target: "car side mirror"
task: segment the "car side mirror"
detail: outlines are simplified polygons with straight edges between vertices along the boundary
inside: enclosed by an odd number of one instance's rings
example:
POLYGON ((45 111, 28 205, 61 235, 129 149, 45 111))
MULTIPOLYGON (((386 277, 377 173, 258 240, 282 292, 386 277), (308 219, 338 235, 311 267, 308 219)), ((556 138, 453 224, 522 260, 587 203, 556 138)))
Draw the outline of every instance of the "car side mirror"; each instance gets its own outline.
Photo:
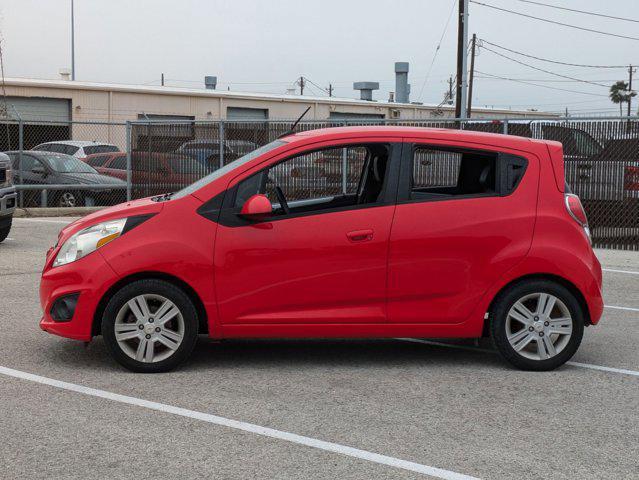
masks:
POLYGON ((41 176, 45 176, 46 172, 43 166, 36 166, 30 171, 34 174, 40 175, 41 176))
POLYGON ((247 199, 242 208, 239 214, 241 217, 252 220, 260 220, 271 215, 273 211, 271 202, 264 194, 256 194, 247 199))

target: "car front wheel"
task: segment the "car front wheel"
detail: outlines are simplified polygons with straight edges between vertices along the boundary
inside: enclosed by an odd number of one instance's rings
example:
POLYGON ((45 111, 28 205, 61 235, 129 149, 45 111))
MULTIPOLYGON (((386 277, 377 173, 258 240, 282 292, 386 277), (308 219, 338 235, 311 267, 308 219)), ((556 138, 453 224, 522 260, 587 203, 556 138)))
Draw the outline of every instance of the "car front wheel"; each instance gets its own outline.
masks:
POLYGON ((491 335, 498 351, 509 363, 521 369, 542 371, 554 369, 568 361, 578 349, 582 339, 584 327, 583 313, 580 304, 572 293, 562 285, 546 280, 531 280, 514 285, 500 295, 493 307, 490 316, 491 335))
POLYGON ((198 321, 197 312, 190 298, 179 288, 171 283, 161 280, 147 279, 130 283, 115 293, 108 303, 102 318, 102 335, 113 357, 126 368, 135 372, 152 373, 163 372, 173 369, 187 359, 194 347, 198 332, 198 321))

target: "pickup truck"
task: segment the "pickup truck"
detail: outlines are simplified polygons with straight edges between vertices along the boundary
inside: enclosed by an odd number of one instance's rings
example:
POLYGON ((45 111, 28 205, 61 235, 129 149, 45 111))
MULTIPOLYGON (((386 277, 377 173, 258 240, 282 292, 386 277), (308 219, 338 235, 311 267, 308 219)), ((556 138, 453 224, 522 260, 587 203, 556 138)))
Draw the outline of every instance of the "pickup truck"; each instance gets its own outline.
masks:
POLYGON ((12 176, 11 161, 7 155, 0 153, 0 242, 5 240, 9 234, 11 228, 13 215, 16 205, 16 201, 17 197, 15 188, 12 182, 12 176))

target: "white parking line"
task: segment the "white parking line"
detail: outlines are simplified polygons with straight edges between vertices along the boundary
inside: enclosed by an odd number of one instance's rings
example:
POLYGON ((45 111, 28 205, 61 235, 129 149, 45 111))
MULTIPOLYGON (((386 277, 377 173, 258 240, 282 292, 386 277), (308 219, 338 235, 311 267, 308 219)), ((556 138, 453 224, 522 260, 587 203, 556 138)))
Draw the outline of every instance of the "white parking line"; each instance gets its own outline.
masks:
POLYGON ((17 217, 19 218, 14 218, 13 222, 14 221, 19 221, 21 222, 28 221, 40 223, 44 223, 65 224, 69 224, 76 220, 54 220, 38 218, 31 218, 17 217))
POLYGON ((622 270, 618 269, 602 268, 602 271, 608 272, 619 273, 637 275, 639 275, 639 271, 622 270))
MULTIPOLYGON (((459 345, 427 340, 406 338, 397 338, 396 340, 415 343, 420 343, 428 345, 439 346, 449 348, 494 354, 498 352, 490 349, 479 348, 463 345, 459 345)), ((639 377, 639 371, 596 365, 570 361, 565 363, 567 365, 596 370, 627 375, 635 376, 639 377)))
POLYGON ((83 386, 0 366, 0 374, 57 388, 117 402, 198 420, 263 436, 282 440, 371 462, 431 476, 446 480, 479 480, 474 477, 434 467, 428 466, 347 446, 257 425, 214 415, 160 403, 83 386))
POLYGON ((639 308, 630 307, 618 306, 608 305, 604 305, 604 308, 621 310, 630 311, 634 311, 639 312, 639 308))

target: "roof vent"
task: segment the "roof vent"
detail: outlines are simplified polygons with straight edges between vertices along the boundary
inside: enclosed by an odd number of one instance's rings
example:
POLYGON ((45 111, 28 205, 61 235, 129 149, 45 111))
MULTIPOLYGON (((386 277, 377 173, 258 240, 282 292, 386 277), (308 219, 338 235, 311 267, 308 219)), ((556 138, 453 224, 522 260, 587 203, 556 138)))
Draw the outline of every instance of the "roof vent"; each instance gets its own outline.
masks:
POLYGON ((210 89, 215 90, 217 85, 217 77, 215 76, 205 76, 204 80, 205 86, 206 89, 210 89))
POLYGON ((360 97, 362 100, 371 101, 373 100, 372 95, 372 90, 379 90, 379 82, 356 82, 352 85, 355 90, 360 90, 360 97))

